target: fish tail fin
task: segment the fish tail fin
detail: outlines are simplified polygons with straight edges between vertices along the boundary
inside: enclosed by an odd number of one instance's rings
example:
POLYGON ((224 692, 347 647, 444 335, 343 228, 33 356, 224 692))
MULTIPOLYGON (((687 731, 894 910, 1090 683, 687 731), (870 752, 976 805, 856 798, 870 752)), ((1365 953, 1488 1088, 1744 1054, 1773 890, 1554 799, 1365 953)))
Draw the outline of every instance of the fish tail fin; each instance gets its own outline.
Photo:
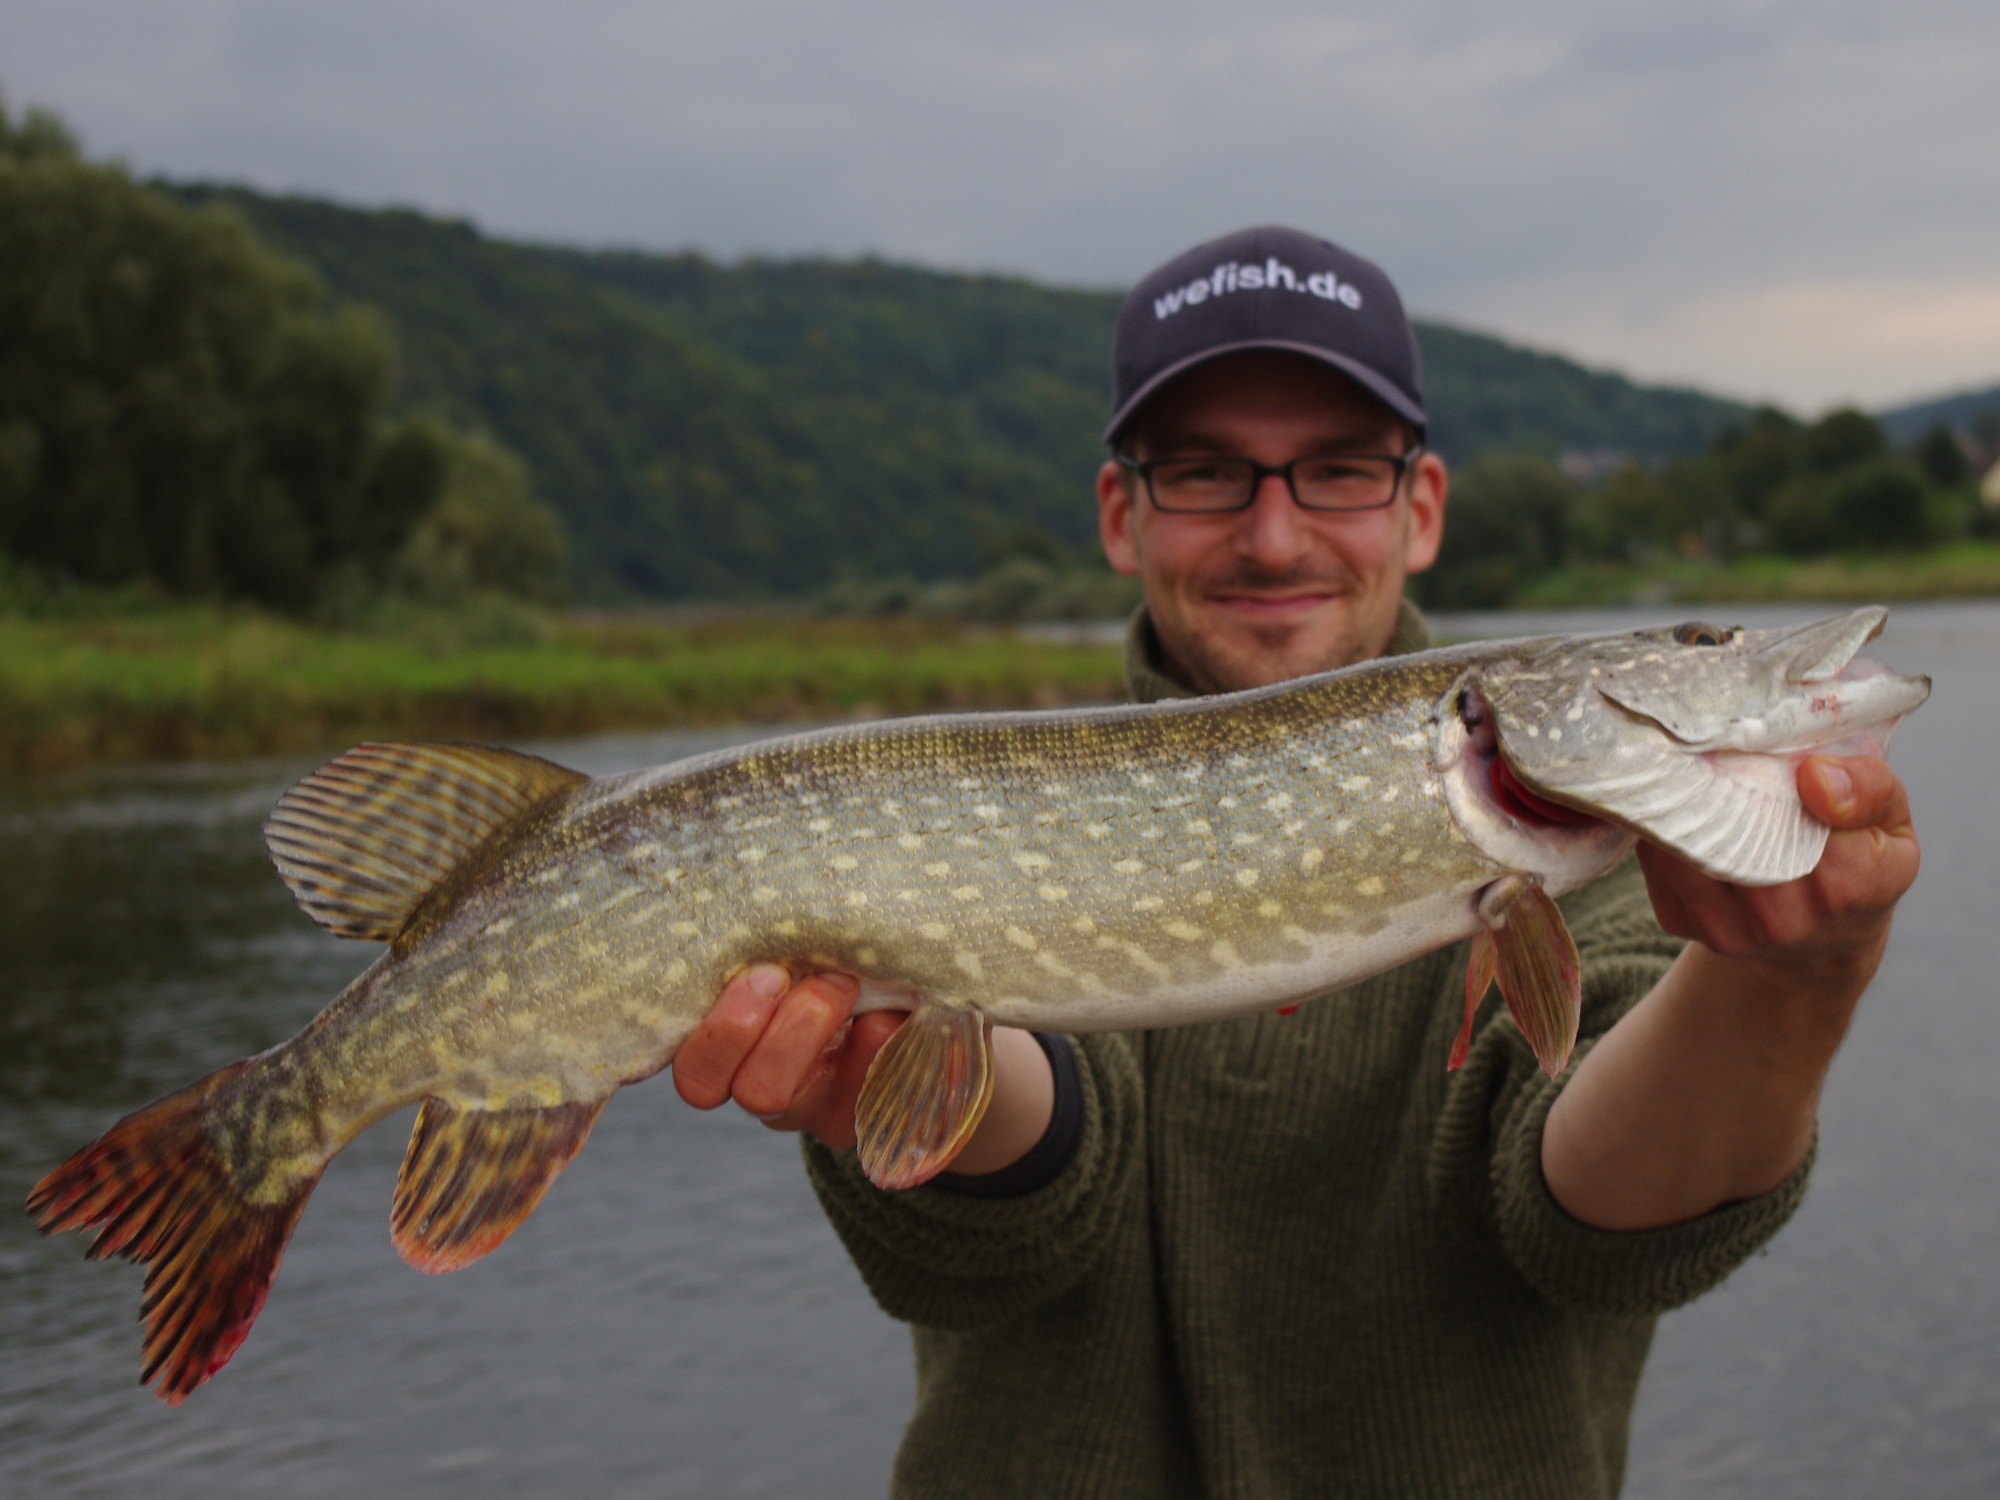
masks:
POLYGON ((26 1202, 43 1233, 97 1229, 87 1257, 100 1260, 115 1255, 146 1264, 142 1384, 154 1384, 156 1395, 176 1406, 227 1363, 243 1341, 266 1299, 285 1247, 320 1171, 294 1181, 277 1201, 255 1203, 246 1197, 208 1128, 217 1094, 257 1063, 254 1058, 233 1065, 122 1119, 39 1181, 26 1202))

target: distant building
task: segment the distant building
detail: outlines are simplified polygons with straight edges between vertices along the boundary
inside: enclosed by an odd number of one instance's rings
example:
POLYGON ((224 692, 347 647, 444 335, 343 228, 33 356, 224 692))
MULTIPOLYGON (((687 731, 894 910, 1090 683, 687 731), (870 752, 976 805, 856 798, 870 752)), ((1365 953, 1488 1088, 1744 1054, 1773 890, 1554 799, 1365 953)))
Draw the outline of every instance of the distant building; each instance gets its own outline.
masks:
POLYGON ((1596 450, 1563 450, 1558 457, 1558 467, 1571 482, 1581 487, 1590 487, 1609 479, 1634 463, 1634 456, 1625 450, 1600 449, 1596 450))

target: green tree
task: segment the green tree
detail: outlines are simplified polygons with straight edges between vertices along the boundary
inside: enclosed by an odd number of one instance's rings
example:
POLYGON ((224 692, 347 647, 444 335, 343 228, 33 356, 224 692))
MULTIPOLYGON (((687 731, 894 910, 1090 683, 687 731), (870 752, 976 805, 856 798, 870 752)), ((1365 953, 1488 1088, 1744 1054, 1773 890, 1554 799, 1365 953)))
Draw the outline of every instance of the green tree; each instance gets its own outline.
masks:
POLYGON ((1577 490, 1553 461, 1534 455, 1494 453, 1460 470, 1452 482, 1444 542, 1436 564, 1415 582, 1422 602, 1449 608, 1491 608, 1503 606, 1525 581, 1568 561, 1577 490))
POLYGON ((329 316, 320 283, 304 266, 262 248, 239 221, 221 210, 194 210, 133 183, 122 169, 85 162, 57 121, 32 112, 16 124, 0 104, 0 546, 49 573, 105 585, 147 580, 175 593, 235 595, 293 608, 307 604, 336 564, 383 565, 438 496, 443 470, 406 464, 384 419, 392 362, 391 342, 377 317, 355 309, 329 316))
POLYGON ((441 498, 410 534, 397 561, 396 578, 410 594, 448 604, 473 591, 499 593, 534 602, 557 604, 566 596, 566 538, 555 514, 535 498, 526 468, 515 455, 486 438, 457 434, 435 421, 410 423, 411 452, 442 463, 444 469, 441 498))

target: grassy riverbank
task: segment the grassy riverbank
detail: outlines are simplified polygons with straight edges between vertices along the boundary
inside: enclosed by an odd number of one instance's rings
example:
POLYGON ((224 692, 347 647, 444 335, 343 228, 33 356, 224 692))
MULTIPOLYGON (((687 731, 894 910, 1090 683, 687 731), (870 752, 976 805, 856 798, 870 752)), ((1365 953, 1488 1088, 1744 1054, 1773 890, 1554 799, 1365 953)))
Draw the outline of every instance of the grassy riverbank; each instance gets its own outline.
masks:
POLYGON ((1102 701, 1121 694, 1119 652, 1108 646, 1060 644, 940 623, 746 619, 689 624, 629 617, 545 620, 514 631, 515 641, 465 642, 443 625, 390 635, 334 633, 251 612, 188 607, 93 618, 0 618, 0 776, 102 762, 316 752, 372 737, 454 737, 505 740, 639 728, 1102 701))
POLYGON ((1809 559, 1749 555, 1724 562, 1689 561, 1640 568, 1603 565, 1565 568, 1528 581, 1511 598, 1511 607, 1535 609, 1677 603, 1820 602, 1861 601, 1891 603, 1905 600, 2000 596, 2000 542, 1981 540, 1910 553, 1847 554, 1809 559))

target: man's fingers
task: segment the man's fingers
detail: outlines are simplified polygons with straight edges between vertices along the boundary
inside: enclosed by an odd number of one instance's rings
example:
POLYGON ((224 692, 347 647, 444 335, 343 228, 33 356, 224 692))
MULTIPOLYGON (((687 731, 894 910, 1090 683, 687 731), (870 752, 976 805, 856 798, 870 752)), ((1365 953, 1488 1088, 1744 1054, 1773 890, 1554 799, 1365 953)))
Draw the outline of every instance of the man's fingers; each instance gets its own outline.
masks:
POLYGON ((833 1149, 851 1149, 855 1144, 854 1111, 871 1063, 886 1041, 907 1017, 902 1012, 874 1012, 852 1019, 831 1055, 830 1066, 785 1113, 762 1121, 773 1130, 807 1130, 833 1149))
POLYGON ((739 1105, 759 1117, 784 1115, 830 1065, 827 1055, 830 1044, 847 1021, 858 992, 858 982, 846 974, 824 973, 806 977, 788 993, 735 1075, 729 1092, 739 1105))
POLYGON ((684 1100, 696 1108, 713 1109, 728 1100, 738 1070, 760 1040, 791 984, 790 972, 778 964, 751 965, 728 982, 706 1017, 678 1048, 673 1063, 674 1083, 684 1100))
POLYGON ((1896 831, 1909 825, 1907 794, 1900 779, 1881 759, 1870 756, 1838 757, 1813 755, 1800 764, 1797 783, 1801 799, 1809 814, 1836 830, 1877 826, 1896 831))

